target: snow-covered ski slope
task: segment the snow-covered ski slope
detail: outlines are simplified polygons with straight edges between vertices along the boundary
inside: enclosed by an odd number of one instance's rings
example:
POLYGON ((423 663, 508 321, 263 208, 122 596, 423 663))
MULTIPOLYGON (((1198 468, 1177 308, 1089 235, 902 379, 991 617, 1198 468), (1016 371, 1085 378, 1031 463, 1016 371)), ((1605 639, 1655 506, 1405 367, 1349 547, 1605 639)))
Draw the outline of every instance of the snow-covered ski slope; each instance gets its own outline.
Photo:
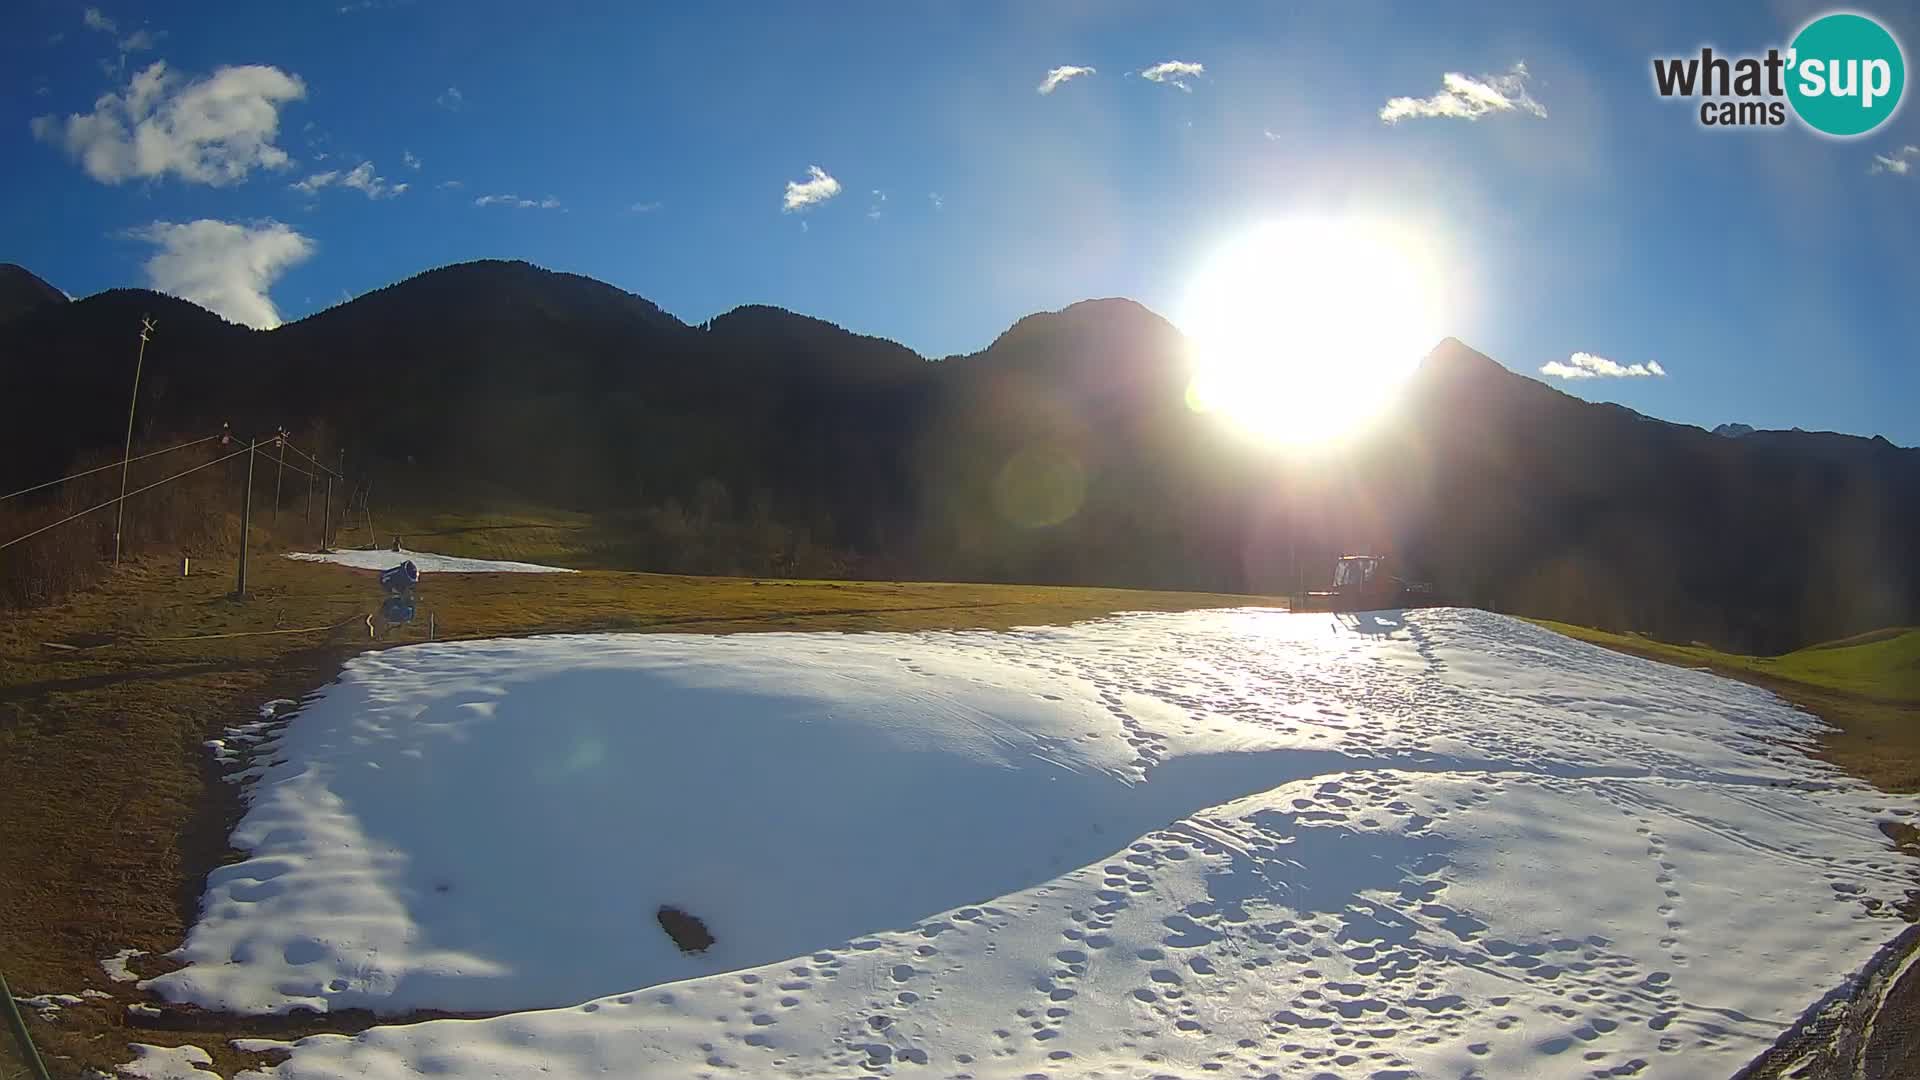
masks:
POLYGON ((1806 756, 1818 722, 1752 687, 1604 651, 1501 616, 1452 609, 1339 617, 1242 610, 1130 615, 1064 628, 924 634, 592 635, 425 645, 366 654, 258 753, 235 840, 251 857, 215 872, 177 970, 145 984, 168 999, 245 1012, 351 1008, 506 1012, 488 1021, 440 1021, 301 1040, 277 1073, 288 1077, 541 1076, 1443 1076, 1730 1075, 1894 936, 1910 869, 1877 828, 1915 810, 1806 756), (681 955, 655 922, 662 903, 696 914, 718 940, 704 955, 681 955))
POLYGON ((361 569, 386 570, 411 559, 422 573, 576 573, 571 569, 532 563, 468 558, 435 554, 427 552, 353 549, 341 549, 323 553, 291 553, 286 556, 295 560, 333 563, 361 569))

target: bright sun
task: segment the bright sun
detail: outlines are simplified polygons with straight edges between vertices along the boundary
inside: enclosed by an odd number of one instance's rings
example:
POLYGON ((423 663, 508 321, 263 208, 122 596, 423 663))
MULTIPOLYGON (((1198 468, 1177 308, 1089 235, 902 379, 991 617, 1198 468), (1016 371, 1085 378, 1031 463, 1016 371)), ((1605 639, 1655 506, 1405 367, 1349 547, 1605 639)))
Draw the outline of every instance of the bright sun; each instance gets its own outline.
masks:
POLYGON ((1193 280, 1178 321, 1194 346, 1195 376, 1187 398, 1196 409, 1220 413, 1264 438, 1295 444, 1325 440, 1352 431, 1377 414, 1443 332, 1444 281, 1425 239, 1417 232, 1366 219, 1302 218, 1264 224, 1213 252, 1193 280))

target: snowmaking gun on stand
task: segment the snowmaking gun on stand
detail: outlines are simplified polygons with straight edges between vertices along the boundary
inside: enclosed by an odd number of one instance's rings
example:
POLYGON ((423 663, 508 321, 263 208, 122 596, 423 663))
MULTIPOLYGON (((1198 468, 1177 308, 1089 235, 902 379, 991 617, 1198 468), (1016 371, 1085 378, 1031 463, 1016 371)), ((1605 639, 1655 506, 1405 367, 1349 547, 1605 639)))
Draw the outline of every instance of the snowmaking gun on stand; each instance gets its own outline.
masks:
POLYGON ((379 581, 386 598, 381 609, 382 619, 389 624, 403 624, 411 622, 416 612, 414 590, 420 579, 420 572, 413 560, 407 560, 395 566, 379 572, 379 581))
POLYGON ((1302 591, 1290 597, 1290 609, 1297 612, 1325 611, 1345 612, 1430 607, 1440 605, 1429 582, 1412 581, 1393 573, 1393 560, 1384 555, 1345 555, 1336 560, 1332 589, 1324 591, 1302 591))

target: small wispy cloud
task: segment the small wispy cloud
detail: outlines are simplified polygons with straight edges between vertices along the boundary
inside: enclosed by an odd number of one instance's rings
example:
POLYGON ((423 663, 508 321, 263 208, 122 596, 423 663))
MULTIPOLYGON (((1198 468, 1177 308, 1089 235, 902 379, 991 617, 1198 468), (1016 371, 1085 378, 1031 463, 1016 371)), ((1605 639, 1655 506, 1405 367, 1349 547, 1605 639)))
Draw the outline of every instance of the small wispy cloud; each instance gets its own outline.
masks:
POLYGON ((1042 95, 1050 94, 1061 85, 1075 78, 1096 74, 1096 69, 1089 66, 1063 65, 1049 70, 1037 88, 1037 92, 1042 95))
POLYGON ((523 209, 559 209, 562 205, 558 199, 552 196, 537 200, 508 194, 478 196, 474 201, 475 207, 504 206, 523 209))
POLYGON ((448 86, 436 99, 436 104, 451 111, 458 111, 463 107, 464 97, 458 86, 448 86))
POLYGON ((783 212, 801 211, 829 200, 840 194, 842 188, 840 182, 817 165, 809 165, 808 170, 808 179, 801 181, 789 181, 786 185, 783 200, 783 212))
POLYGON ((944 206, 944 199, 943 195, 937 192, 928 192, 928 198, 932 209, 937 212, 943 210, 944 206))
POLYGON ((403 150, 403 165, 410 169, 417 170, 421 168, 422 164, 421 160, 409 150, 403 150))
POLYGON ((292 190, 311 196, 330 186, 338 185, 343 188, 357 190, 374 200, 393 198, 405 192, 411 186, 406 183, 393 184, 377 174, 373 162, 364 161, 348 171, 330 170, 314 173, 289 185, 292 190))
POLYGON ((884 191, 874 188, 871 192, 871 201, 866 216, 869 220, 878 220, 882 215, 884 205, 887 201, 887 196, 884 191))
POLYGON ((1888 155, 1875 155, 1873 164, 1868 171, 1872 174, 1886 173, 1893 175, 1906 176, 1913 172, 1915 163, 1920 160, 1920 145, 1910 145, 1900 147, 1888 155))
POLYGON ((1610 359, 1583 352, 1574 352, 1566 362, 1552 361, 1540 367, 1541 374, 1566 379, 1643 377, 1664 377, 1668 372, 1656 361, 1623 365, 1610 359))
POLYGON ((643 201, 634 203, 629 208, 629 212, 635 214, 643 214, 655 212, 663 208, 663 203, 659 201, 643 201))
POLYGON ((1443 75, 1441 90, 1429 98, 1397 97, 1390 99, 1379 111, 1379 118, 1390 125, 1404 119, 1425 118, 1450 118, 1474 120, 1491 113, 1523 113, 1545 119, 1548 111, 1531 96, 1528 87, 1530 75, 1524 62, 1517 62, 1507 74, 1472 76, 1450 71, 1443 75))
POLYGON ((341 177, 340 182, 341 186, 363 192, 370 199, 382 199, 395 197, 405 192, 410 185, 406 183, 391 184, 383 177, 376 175, 374 165, 369 161, 364 161, 341 177))
MULTIPOLYGON (((128 56, 133 53, 152 50, 165 35, 165 31, 153 31, 143 27, 135 30, 123 37, 119 36, 118 21, 95 7, 87 7, 82 14, 83 25, 88 29, 114 37, 117 51, 117 57, 99 60, 100 69, 110 78, 119 78, 124 72, 128 56)), ((56 41, 65 35, 56 35, 56 41)))
POLYGON ((1188 80, 1205 74, 1205 67, 1201 63, 1186 61, 1169 60, 1151 66, 1140 71, 1139 76, 1153 82, 1171 85, 1183 91, 1191 92, 1188 80))
POLYGON ((443 190, 456 190, 464 187, 463 181, 456 179, 448 179, 438 183, 436 187, 443 190))
POLYGON ((340 173, 336 170, 329 170, 312 174, 289 185, 291 189, 310 196, 329 186, 339 179, 340 173))

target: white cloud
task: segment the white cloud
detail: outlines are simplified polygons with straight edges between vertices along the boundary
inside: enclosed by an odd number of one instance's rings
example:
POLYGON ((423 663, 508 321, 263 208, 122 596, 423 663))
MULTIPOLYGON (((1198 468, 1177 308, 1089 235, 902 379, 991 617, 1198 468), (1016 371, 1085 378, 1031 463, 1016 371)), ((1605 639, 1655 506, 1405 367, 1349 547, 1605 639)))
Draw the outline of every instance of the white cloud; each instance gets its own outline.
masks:
POLYGON ((644 201, 632 204, 629 209, 631 213, 638 214, 650 213, 659 210, 663 207, 663 203, 658 201, 644 201))
POLYGON ((463 181, 456 179, 449 179, 440 182, 436 186, 441 189, 459 189, 464 187, 463 181))
POLYGON ((1920 145, 1905 145, 1894 151, 1889 155, 1875 155, 1873 164, 1869 170, 1870 174, 1886 173, 1903 176, 1908 175, 1912 172, 1916 161, 1920 161, 1920 145))
POLYGON ((331 170, 315 173, 288 186, 292 189, 310 196, 327 187, 337 183, 341 187, 361 191, 370 199, 382 199, 395 197, 405 192, 411 186, 407 183, 392 184, 376 174, 374 165, 369 161, 364 161, 349 171, 331 170))
POLYGON ((1389 100, 1379 111, 1380 120, 1390 124, 1409 118, 1456 118, 1474 120, 1489 113, 1525 112, 1539 118, 1547 118, 1547 110, 1530 96, 1527 86, 1530 76, 1524 62, 1518 62, 1507 74, 1472 77, 1456 72, 1444 73, 1442 90, 1429 98, 1396 97, 1389 100))
POLYGON ((364 161, 342 176, 339 181, 342 186, 361 191, 371 199, 379 199, 396 197, 408 189, 409 185, 405 183, 391 184, 375 173, 373 164, 369 161, 364 161))
POLYGON ((1193 62, 1168 60, 1139 71, 1140 76, 1152 82, 1170 84, 1184 91, 1192 90, 1185 80, 1205 74, 1204 64, 1193 62))
MULTIPOLYGON (((88 7, 83 12, 83 23, 88 29, 114 36, 119 54, 116 60, 100 60, 100 67, 111 77, 116 78, 121 74, 127 54, 153 49, 166 34, 142 28, 133 31, 125 37, 118 37, 118 21, 106 15, 95 7, 88 7)), ((65 35, 56 35, 56 41, 65 35)))
POLYGON ((289 156, 272 142, 277 135, 280 104, 305 97, 305 86, 298 77, 269 66, 222 67, 204 79, 190 81, 168 71, 164 62, 157 62, 133 76, 125 93, 102 95, 91 113, 70 115, 64 122, 53 116, 36 117, 30 125, 36 137, 63 147, 97 181, 113 185, 134 178, 157 178, 172 174, 183 180, 220 186, 242 180, 256 167, 275 169, 287 166, 289 156))
POLYGON ((1606 358, 1582 352, 1574 352, 1567 362, 1551 361, 1541 367, 1541 373, 1565 379, 1580 379, 1600 377, 1661 377, 1667 374, 1663 367, 1656 361, 1623 365, 1606 358))
POLYGON ((929 192, 928 197, 929 201, 933 210, 937 212, 943 210, 944 206, 944 198, 939 192, 929 192))
POLYGON ((1063 65, 1049 70, 1037 89, 1038 94, 1049 95, 1062 84, 1077 77, 1094 75, 1097 69, 1087 66, 1063 65))
POLYGON ((833 198, 841 192, 840 182, 816 164, 808 167, 808 179, 804 181, 790 181, 786 184, 783 202, 783 212, 803 210, 833 198))
POLYGON ((421 160, 409 150, 403 150, 403 165, 410 169, 417 170, 421 168, 422 164, 421 160))
POLYGON ((310 196, 338 180, 341 174, 336 170, 330 170, 312 174, 304 179, 290 184, 290 188, 310 196))
POLYGON ((558 209, 562 205, 557 198, 550 196, 540 200, 525 198, 509 194, 479 196, 474 201, 474 206, 481 207, 500 205, 524 209, 558 209))
POLYGON ((311 240, 283 224, 271 221, 250 225, 204 219, 186 223, 156 222, 130 234, 160 248, 143 266, 151 288, 195 302, 230 320, 261 330, 280 325, 280 316, 266 292, 285 270, 309 258, 315 249, 311 240))
POLYGON ((883 208, 888 198, 884 191, 875 188, 871 192, 872 201, 866 215, 869 220, 876 220, 882 216, 883 208))
POLYGON ((463 95, 457 86, 450 86, 436 98, 436 104, 451 111, 458 111, 462 108, 464 101, 463 95))

